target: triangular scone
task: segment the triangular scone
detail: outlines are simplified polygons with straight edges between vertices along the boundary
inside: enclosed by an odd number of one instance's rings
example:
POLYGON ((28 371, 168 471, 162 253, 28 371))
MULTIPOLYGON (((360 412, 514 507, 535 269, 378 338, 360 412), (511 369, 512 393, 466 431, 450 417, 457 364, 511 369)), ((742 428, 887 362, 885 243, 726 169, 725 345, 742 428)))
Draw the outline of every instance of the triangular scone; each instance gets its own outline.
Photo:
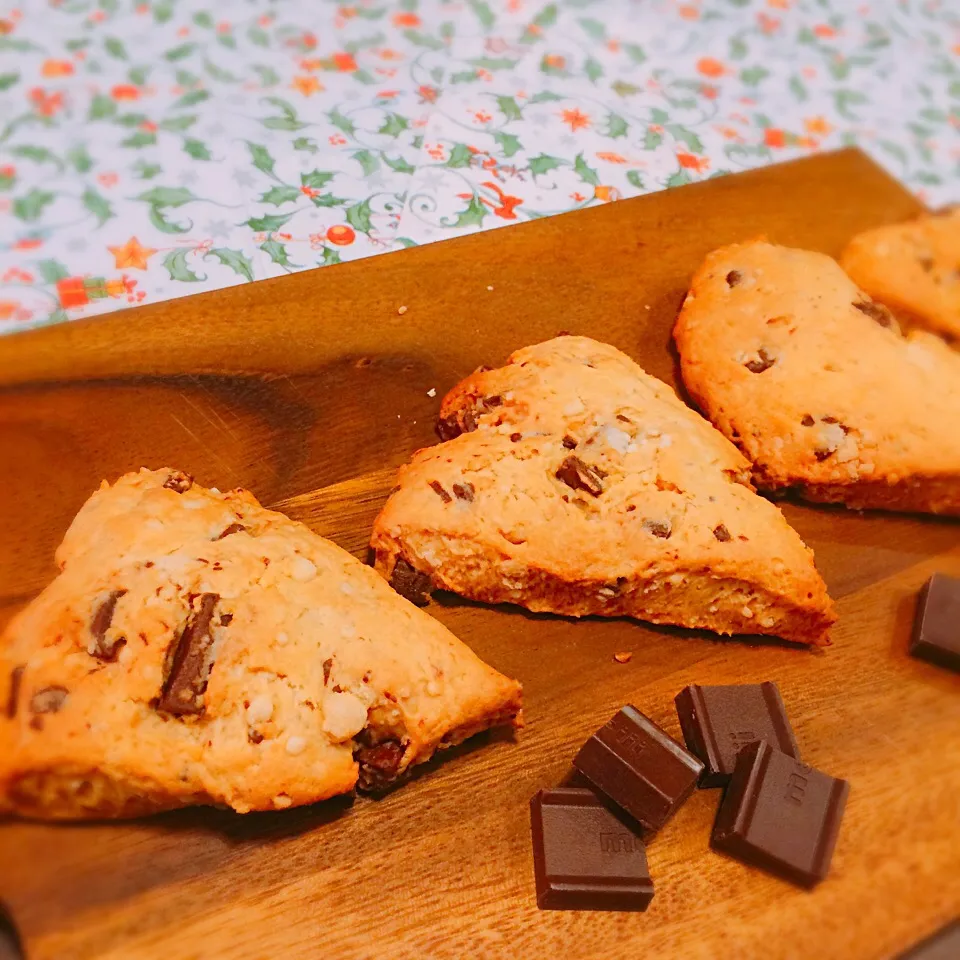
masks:
POLYGON ((660 382, 615 348, 586 338, 565 336, 513 353, 505 367, 475 373, 452 390, 443 402, 438 432, 449 441, 418 452, 400 472, 399 485, 376 522, 372 539, 378 570, 402 589, 422 589, 426 582, 480 601, 517 603, 533 610, 572 615, 626 616, 726 633, 768 634, 806 643, 822 643, 834 618, 831 602, 809 551, 775 506, 756 495, 749 482, 749 465, 731 444, 660 382))
POLYGON ((717 427, 755 463, 754 482, 767 491, 795 487, 802 496, 815 501, 844 503, 852 507, 960 514, 960 355, 929 333, 918 331, 903 336, 890 312, 858 289, 833 259, 823 254, 753 242, 714 250, 697 272, 674 329, 686 388, 717 427))
POLYGON ((224 494, 200 487, 184 474, 167 470, 130 474, 96 492, 80 510, 56 555, 61 574, 11 623, 0 644, 0 808, 35 817, 131 816, 191 804, 225 804, 241 812, 307 804, 360 787, 383 787, 437 751, 497 723, 519 722, 521 687, 483 663, 441 624, 397 595, 375 572, 299 523, 261 507, 251 494, 239 490, 224 494))
POLYGON ((960 206, 939 214, 926 215, 904 223, 884 226, 860 233, 850 241, 841 256, 840 263, 852 280, 873 298, 893 310, 905 324, 924 327, 954 339, 960 339, 960 206))

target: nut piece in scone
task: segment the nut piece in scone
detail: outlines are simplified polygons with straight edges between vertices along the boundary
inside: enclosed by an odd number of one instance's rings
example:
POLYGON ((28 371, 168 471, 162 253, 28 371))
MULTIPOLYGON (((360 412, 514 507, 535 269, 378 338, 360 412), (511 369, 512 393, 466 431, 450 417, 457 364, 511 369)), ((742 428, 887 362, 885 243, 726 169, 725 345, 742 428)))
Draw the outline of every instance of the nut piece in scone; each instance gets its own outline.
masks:
POLYGON ((831 257, 816 253, 752 241, 712 251, 696 273, 674 329, 685 386, 709 418, 754 463, 754 480, 762 490, 793 489, 813 501, 844 503, 850 507, 960 514, 960 357, 938 337, 920 330, 902 333, 892 313, 857 287, 831 257))
POLYGON ((774 505, 756 495, 749 481, 749 464, 729 441, 678 399, 672 390, 614 347, 586 338, 565 336, 515 352, 502 368, 478 371, 454 388, 443 401, 438 432, 447 442, 419 451, 399 473, 399 486, 376 521, 372 537, 377 569, 401 591, 413 582, 419 598, 433 585, 479 601, 517 603, 531 610, 571 615, 629 616, 658 623, 703 628, 726 634, 767 634, 807 643, 822 644, 834 619, 832 604, 807 548, 774 505))
POLYGON ((340 548, 280 514, 264 509, 248 492, 205 489, 181 472, 143 470, 101 487, 80 510, 56 554, 61 573, 9 626, 0 644, 0 809, 32 817, 68 818, 130 816, 192 804, 225 804, 240 812, 291 807, 360 788, 384 788, 436 752, 496 723, 520 724, 521 687, 482 662, 441 624, 397 595, 377 574, 340 548))
POLYGON ((904 223, 888 225, 864 231, 851 239, 840 258, 840 264, 854 282, 875 300, 892 310, 905 325, 922 327, 941 334, 949 340, 960 340, 960 207, 955 207, 938 214, 928 214, 904 223))

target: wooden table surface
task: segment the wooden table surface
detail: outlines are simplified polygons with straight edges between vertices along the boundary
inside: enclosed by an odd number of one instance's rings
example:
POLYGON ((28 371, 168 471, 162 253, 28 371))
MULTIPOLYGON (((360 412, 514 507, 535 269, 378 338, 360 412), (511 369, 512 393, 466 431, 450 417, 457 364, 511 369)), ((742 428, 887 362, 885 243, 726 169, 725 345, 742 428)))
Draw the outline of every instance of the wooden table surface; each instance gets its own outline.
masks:
MULTIPOLYGON (((905 655, 916 592, 935 569, 960 575, 960 526, 950 521, 786 505, 786 514, 812 548, 840 612, 833 648, 817 653, 776 643, 750 644, 620 620, 579 622, 449 599, 428 608, 486 660, 525 684, 527 726, 517 738, 482 735, 383 800, 340 800, 288 812, 242 816, 202 808, 118 825, 0 824, 0 891, 36 960, 271 960, 277 958, 751 958, 887 959, 960 913, 960 678, 905 655), (656 896, 647 914, 540 912, 535 905, 528 808, 531 794, 562 779, 579 744, 625 702, 632 702, 679 737, 672 697, 685 685, 778 681, 806 761, 852 783, 831 877, 811 894, 710 852, 707 841, 720 792, 699 791, 649 846, 656 896), (612 658, 623 649, 634 653, 627 665, 612 658)), ((53 551, 73 515, 100 480, 144 465, 181 467, 220 489, 240 484, 359 555, 397 467, 416 447, 430 443, 440 396, 480 363, 500 363, 512 349, 568 330, 613 342, 657 376, 675 383, 669 332, 693 268, 711 247, 764 233, 775 241, 837 253, 853 231, 915 214, 918 204, 863 155, 847 151, 369 260, 0 339, 0 444, 5 469, 0 508, 0 618, 5 619, 53 576, 53 551)))

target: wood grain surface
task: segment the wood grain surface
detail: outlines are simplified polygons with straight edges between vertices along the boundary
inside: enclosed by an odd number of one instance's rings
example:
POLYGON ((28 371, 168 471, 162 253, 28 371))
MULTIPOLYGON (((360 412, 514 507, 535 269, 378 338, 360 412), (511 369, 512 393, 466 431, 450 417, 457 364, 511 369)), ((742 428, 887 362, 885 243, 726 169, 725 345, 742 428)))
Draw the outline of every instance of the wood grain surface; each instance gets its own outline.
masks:
MULTIPOLYGON (((955 522, 787 505, 786 514, 812 548, 840 611, 833 647, 819 653, 775 643, 751 644, 620 620, 579 622, 445 598, 428 609, 493 665, 525 683, 527 727, 516 738, 481 735, 382 800, 339 800, 288 812, 242 816, 214 810, 191 810, 132 823, 65 826, 10 822, 0 825, 0 891, 35 960, 266 960, 274 958, 743 958, 886 960, 960 913, 960 677, 906 656, 916 592, 935 569, 960 576, 960 527, 955 522), (710 852, 707 841, 720 792, 699 791, 648 848, 657 893, 647 914, 543 913, 535 905, 527 802, 536 790, 563 780, 577 746, 621 705, 630 701, 679 737, 672 697, 685 685, 765 681, 778 681, 806 761, 852 784, 831 877, 811 894, 710 852), (633 651, 629 664, 613 661, 619 651, 633 651)), ((692 271, 711 247, 758 235, 835 254, 854 231, 917 213, 918 203, 863 156, 851 150, 346 265, 0 339, 0 442, 5 475, 0 502, 0 618, 4 619, 53 577, 53 551, 74 513, 99 482, 143 465, 181 467, 209 486, 242 485, 362 557, 371 523, 400 465, 415 448, 433 442, 432 428, 442 393, 481 363, 500 363, 511 350, 566 330, 613 342, 657 376, 675 383, 669 332, 692 271)))

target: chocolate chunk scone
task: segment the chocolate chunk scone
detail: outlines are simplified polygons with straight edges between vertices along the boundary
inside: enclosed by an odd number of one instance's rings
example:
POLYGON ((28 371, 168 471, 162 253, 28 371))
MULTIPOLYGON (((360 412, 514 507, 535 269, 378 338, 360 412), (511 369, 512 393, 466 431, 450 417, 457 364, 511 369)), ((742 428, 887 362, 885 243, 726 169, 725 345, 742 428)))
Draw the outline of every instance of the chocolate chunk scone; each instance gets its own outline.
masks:
POLYGON ((873 298, 890 308, 907 325, 924 327, 954 340, 960 339, 960 206, 938 214, 926 215, 907 222, 875 228, 857 235, 848 244, 840 258, 841 265, 853 281, 873 298))
POLYGON ((486 665, 434 619, 395 594, 373 570, 299 523, 261 507, 250 493, 201 488, 183 473, 168 470, 130 474, 96 492, 81 509, 57 552, 59 577, 13 620, 0 643, 0 809, 40 818, 131 816, 191 804, 225 804, 241 812, 303 805, 360 787, 382 788, 437 751, 495 724, 520 723, 521 687, 486 665))
POLYGON ((795 488, 808 500, 845 503, 849 506, 960 515, 960 355, 925 330, 902 334, 890 311, 859 289, 830 256, 758 242, 727 246, 711 253, 696 274, 674 329, 685 386, 712 421, 754 464, 754 481, 764 490, 795 488))
POLYGON ((810 553, 776 507, 755 494, 749 481, 749 464, 726 439, 676 397, 672 390, 613 347, 583 337, 562 337, 515 352, 503 368, 474 373, 444 398, 438 432, 447 442, 418 452, 400 472, 399 485, 375 523, 372 539, 377 569, 400 589, 424 602, 432 585, 481 601, 517 603, 533 610, 572 615, 630 616, 654 622, 704 628, 722 633, 768 634, 806 643, 823 643, 835 614, 810 553))

